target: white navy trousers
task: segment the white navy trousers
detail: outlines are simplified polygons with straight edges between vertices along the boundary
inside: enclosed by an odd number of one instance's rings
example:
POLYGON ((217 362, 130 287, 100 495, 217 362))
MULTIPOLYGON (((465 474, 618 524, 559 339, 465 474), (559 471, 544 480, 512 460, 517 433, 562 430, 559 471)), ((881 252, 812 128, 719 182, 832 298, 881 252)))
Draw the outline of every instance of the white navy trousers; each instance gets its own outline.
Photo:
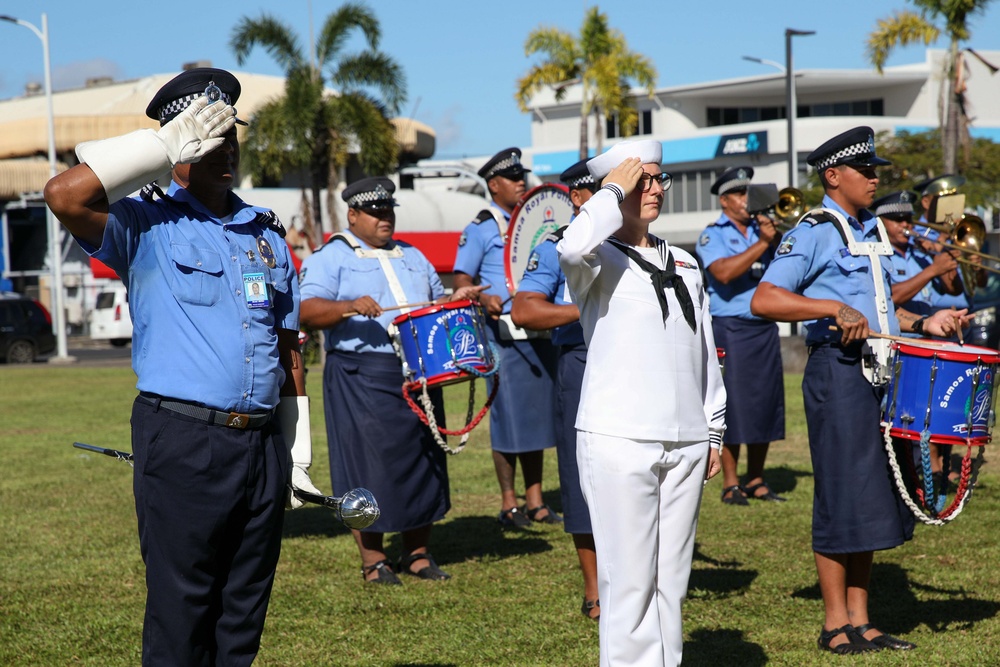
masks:
POLYGON ((675 667, 681 663, 683 644, 681 610, 690 575, 698 516, 709 450, 708 442, 672 442, 636 440, 578 430, 577 456, 582 488, 591 516, 597 556, 600 606, 600 667, 675 667))

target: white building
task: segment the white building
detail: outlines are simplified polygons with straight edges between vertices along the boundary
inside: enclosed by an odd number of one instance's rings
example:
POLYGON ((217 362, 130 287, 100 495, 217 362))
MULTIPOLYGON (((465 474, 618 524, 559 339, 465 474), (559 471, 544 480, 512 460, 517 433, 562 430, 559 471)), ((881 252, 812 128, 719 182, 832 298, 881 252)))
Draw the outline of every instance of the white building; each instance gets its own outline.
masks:
MULTIPOLYGON (((888 68, 881 75, 872 70, 795 70, 797 120, 795 124, 795 144, 799 169, 798 184, 788 183, 788 150, 786 108, 786 74, 780 73, 657 89, 652 99, 638 92, 639 134, 662 142, 664 169, 675 177, 659 219, 651 230, 678 245, 691 247, 704 227, 719 216, 718 198, 709 194, 710 185, 725 168, 747 163, 755 169, 754 183, 775 183, 779 188, 804 183, 806 155, 826 140, 849 128, 864 124, 878 131, 924 131, 938 127, 944 50, 928 50, 924 63, 888 68)), ((553 92, 542 92, 532 100, 531 147, 526 153, 536 174, 550 181, 579 158, 581 88, 576 86, 568 90, 565 99, 557 103, 553 92)), ((967 98, 974 120, 971 135, 1000 141, 1000 81, 992 77, 992 71, 976 58, 968 57, 967 98)), ((620 138, 612 118, 602 129, 605 149, 620 138)), ((982 51, 977 53, 989 62, 1000 63, 1000 51, 982 51)), ((590 151, 594 152, 594 119, 589 120, 590 151)))

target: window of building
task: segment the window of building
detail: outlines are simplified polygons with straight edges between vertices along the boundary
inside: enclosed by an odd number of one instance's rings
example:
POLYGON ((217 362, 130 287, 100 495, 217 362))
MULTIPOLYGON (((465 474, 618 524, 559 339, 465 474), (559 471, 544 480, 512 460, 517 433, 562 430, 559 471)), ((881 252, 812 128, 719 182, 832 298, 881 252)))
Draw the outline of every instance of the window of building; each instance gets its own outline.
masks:
MULTIPOLYGON (((760 121, 777 120, 786 118, 786 108, 782 106, 765 106, 761 107, 706 107, 706 126, 711 127, 760 121)), ((830 103, 821 103, 810 105, 797 105, 797 116, 801 118, 828 116, 884 116, 884 100, 878 99, 830 103)))
MULTIPOLYGON (((652 110, 638 110, 637 126, 633 128, 633 135, 651 135, 653 131, 652 128, 652 110)), ((611 139, 618 138, 624 136, 619 125, 618 114, 616 113, 606 117, 606 138, 611 139)))
POLYGON ((666 192, 663 211, 672 214, 707 211, 720 211, 717 196, 711 194, 710 189, 712 184, 721 172, 710 170, 686 171, 676 171, 668 169, 673 178, 672 187, 666 192))

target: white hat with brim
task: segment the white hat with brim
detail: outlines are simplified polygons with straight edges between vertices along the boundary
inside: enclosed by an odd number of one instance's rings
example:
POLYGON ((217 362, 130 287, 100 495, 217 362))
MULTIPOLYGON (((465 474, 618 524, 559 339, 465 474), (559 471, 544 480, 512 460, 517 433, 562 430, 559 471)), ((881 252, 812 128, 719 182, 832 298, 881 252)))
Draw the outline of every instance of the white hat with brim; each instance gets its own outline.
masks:
POLYGON ((659 165, 662 160, 662 145, 659 141, 645 139, 620 142, 602 154, 593 158, 587 162, 587 168, 598 183, 626 159, 638 157, 642 164, 653 163, 659 165))

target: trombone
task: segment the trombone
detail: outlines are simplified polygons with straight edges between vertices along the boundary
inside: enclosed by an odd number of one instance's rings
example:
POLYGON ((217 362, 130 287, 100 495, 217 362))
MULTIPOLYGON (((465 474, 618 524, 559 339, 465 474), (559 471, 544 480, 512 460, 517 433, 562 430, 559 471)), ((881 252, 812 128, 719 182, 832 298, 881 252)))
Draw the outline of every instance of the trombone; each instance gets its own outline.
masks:
POLYGON ((756 185, 752 184, 748 186, 746 211, 752 216, 760 214, 776 217, 780 222, 775 225, 779 231, 783 233, 788 231, 794 227, 806 210, 803 193, 796 188, 788 187, 778 190, 775 184, 764 184, 756 185))
MULTIPOLYGON (((987 233, 983 219, 974 215, 964 214, 958 222, 946 223, 937 223, 913 221, 912 225, 925 227, 934 230, 951 239, 935 241, 949 250, 974 255, 1000 264, 1000 257, 983 252, 981 249, 987 233)), ((976 282, 976 273, 978 269, 1000 274, 1000 268, 990 266, 961 257, 955 257, 956 261, 961 264, 961 272, 963 283, 970 294, 974 293, 976 282)), ((907 236, 918 238, 926 238, 907 230, 907 236)), ((930 252, 932 256, 940 253, 930 252)))

